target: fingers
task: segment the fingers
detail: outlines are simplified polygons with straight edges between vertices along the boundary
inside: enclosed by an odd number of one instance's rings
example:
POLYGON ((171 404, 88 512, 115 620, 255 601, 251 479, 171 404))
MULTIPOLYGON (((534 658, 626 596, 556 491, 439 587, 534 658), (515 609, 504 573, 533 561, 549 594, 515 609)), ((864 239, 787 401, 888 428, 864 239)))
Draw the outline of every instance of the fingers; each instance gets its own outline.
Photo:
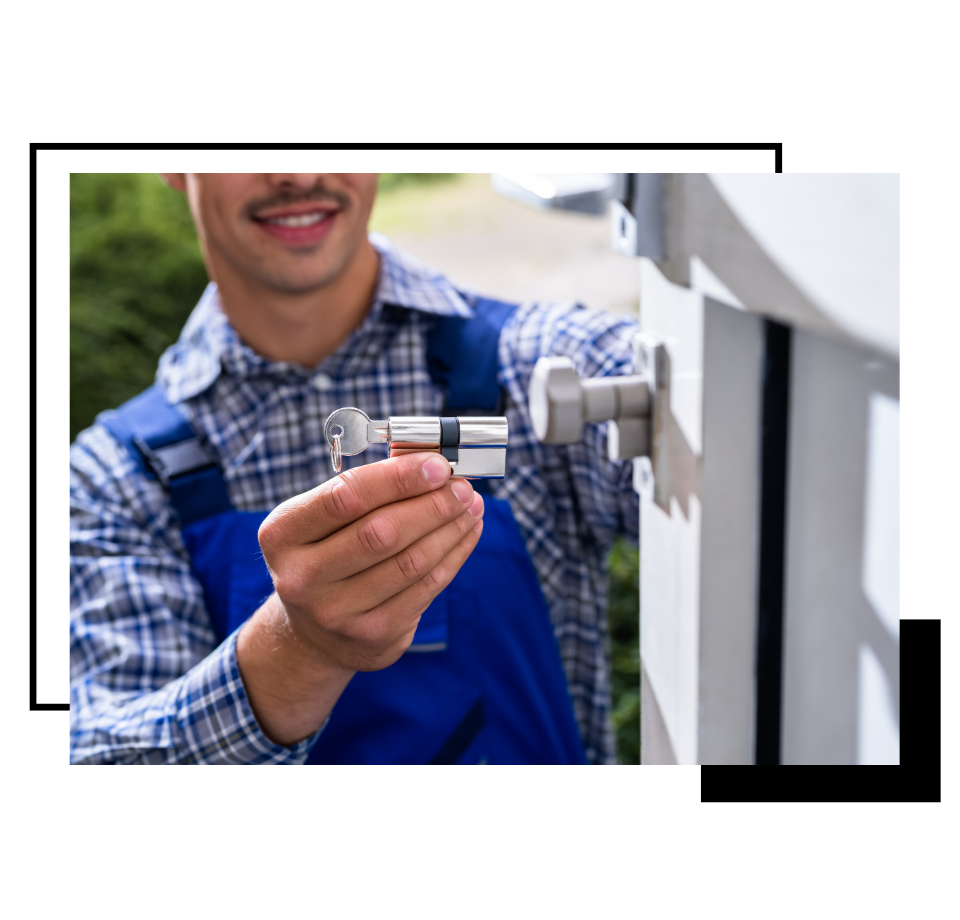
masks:
POLYGON ((320 544, 313 544, 293 548, 294 558, 303 557, 303 566, 316 569, 325 582, 342 580, 365 570, 402 552, 426 535, 456 519, 471 507, 475 494, 469 483, 457 479, 430 493, 379 508, 330 536, 320 544))
POLYGON ((429 532, 396 554, 344 580, 340 586, 344 603, 356 609, 365 609, 382 604, 390 598, 429 576, 477 525, 482 525, 483 498, 475 492, 469 509, 448 523, 429 532))
POLYGON ((356 670, 374 670, 384 667, 400 656, 412 640, 421 615, 441 591, 448 586, 476 546, 481 536, 483 523, 481 518, 454 546, 440 562, 423 577, 399 593, 394 595, 373 609, 354 618, 348 629, 350 641, 359 647, 381 650, 367 660, 355 659, 356 670), (388 647, 392 650, 386 654, 382 651, 388 647))
POLYGON ((422 452, 393 458, 352 471, 278 507, 260 527, 259 538, 277 596, 301 641, 349 668, 369 670, 389 665, 409 644, 421 613, 454 576, 478 541, 482 527, 483 501, 466 479, 450 480, 450 464, 440 454, 422 452))
POLYGON ((482 532, 482 519, 455 545, 442 561, 426 575, 370 612, 374 617, 379 614, 390 616, 395 615, 395 611, 406 608, 416 610, 418 618, 441 591, 448 586, 478 543, 482 532))
POLYGON ((314 489, 279 505, 262 524, 258 535, 265 554, 272 548, 307 544, 322 540, 382 506, 429 493, 441 488, 449 479, 451 470, 448 461, 437 453, 416 453, 393 458, 346 471, 314 489))

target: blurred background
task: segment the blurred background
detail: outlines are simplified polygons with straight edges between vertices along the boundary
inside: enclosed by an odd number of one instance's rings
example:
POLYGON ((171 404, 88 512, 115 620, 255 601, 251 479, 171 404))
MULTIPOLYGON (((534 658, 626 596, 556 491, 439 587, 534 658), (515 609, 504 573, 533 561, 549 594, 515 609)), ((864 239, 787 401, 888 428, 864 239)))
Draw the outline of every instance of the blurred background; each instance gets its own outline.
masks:
MULTIPOLYGON (((118 405, 152 384, 159 354, 174 342, 208 281, 185 197, 163 185, 155 174, 71 174, 71 441, 103 410, 118 405)), ((639 275, 636 262, 612 252, 608 218, 561 211, 538 211, 495 194, 487 174, 383 174, 370 226, 423 262, 443 272, 455 282, 507 300, 577 301, 593 309, 638 315, 639 275)), ((640 698, 638 553, 635 548, 621 541, 611 553, 609 610, 614 714, 620 764, 640 764, 640 698)))

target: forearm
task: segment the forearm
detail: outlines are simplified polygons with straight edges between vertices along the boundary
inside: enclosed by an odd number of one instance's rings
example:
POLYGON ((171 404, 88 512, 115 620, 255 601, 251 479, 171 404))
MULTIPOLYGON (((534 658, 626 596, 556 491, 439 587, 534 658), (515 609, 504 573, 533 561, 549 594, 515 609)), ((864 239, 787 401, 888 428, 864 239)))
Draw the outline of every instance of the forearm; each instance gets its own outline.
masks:
POLYGON ((324 723, 355 672, 331 661, 299 638, 279 597, 274 592, 247 622, 237 637, 237 659, 246 692, 258 722, 265 734, 277 744, 291 745, 315 733, 324 723))

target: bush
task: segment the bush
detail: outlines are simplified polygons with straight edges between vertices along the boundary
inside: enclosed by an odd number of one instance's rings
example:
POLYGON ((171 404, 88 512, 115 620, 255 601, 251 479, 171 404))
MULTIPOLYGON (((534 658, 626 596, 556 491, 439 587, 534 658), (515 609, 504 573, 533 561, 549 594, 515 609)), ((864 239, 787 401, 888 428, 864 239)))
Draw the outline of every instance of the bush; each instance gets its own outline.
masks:
POLYGON ((189 211, 183 195, 165 187, 155 175, 123 174, 117 175, 75 174, 71 175, 71 438, 91 424, 98 411, 116 406, 152 384, 159 355, 174 342, 208 281, 189 211))
POLYGON ((617 735, 619 763, 624 764, 640 764, 640 705, 639 608, 639 552, 625 541, 619 540, 609 555, 610 583, 608 618, 611 640, 613 719, 617 735))

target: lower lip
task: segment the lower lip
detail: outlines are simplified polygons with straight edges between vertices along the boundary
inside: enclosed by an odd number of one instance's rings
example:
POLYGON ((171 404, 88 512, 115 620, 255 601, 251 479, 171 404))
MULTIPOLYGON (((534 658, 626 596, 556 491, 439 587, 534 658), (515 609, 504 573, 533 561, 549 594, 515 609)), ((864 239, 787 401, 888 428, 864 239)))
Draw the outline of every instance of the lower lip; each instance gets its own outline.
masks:
POLYGON ((304 246, 313 244, 324 238, 330 232, 337 213, 331 213, 323 219, 313 224, 301 227, 291 227, 265 221, 254 221, 262 230, 273 238, 290 245, 297 246, 304 246))

